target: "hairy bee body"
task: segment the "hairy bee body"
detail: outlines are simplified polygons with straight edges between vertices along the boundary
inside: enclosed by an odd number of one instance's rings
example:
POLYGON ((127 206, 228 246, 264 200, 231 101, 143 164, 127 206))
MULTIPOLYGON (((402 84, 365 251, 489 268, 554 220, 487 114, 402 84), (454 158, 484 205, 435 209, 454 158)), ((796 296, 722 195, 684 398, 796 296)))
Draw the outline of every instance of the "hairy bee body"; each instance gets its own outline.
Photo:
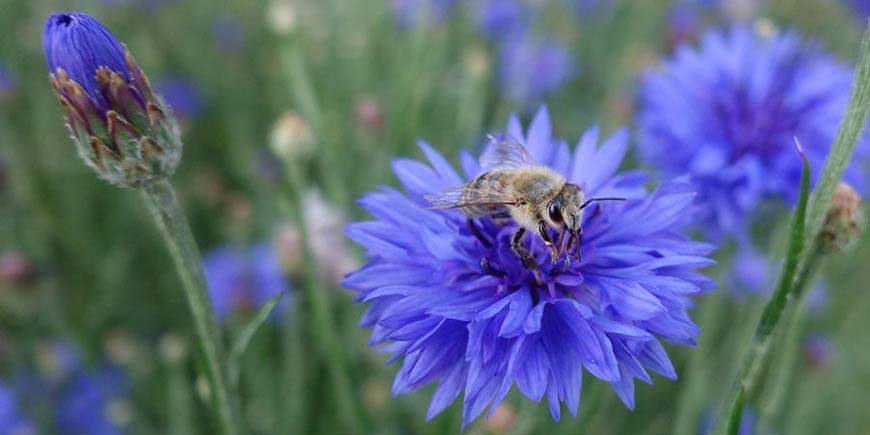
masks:
POLYGON ((470 217, 486 217, 508 212, 519 225, 534 231, 546 211, 548 203, 560 193, 566 184, 564 177, 548 168, 540 166, 527 166, 529 167, 495 169, 480 174, 466 185, 461 194, 460 203, 473 205, 460 207, 461 212, 470 217), (516 203, 504 205, 487 205, 482 199, 495 192, 511 198, 516 203))
MULTIPOLYGON (((503 218, 510 218, 519 226, 511 240, 511 248, 524 265, 535 272, 536 278, 540 282, 539 266, 523 242, 526 233, 537 234, 549 249, 551 262, 555 263, 562 252, 564 235, 569 234, 563 250, 568 253, 573 245, 577 247, 574 257, 580 259, 580 247, 583 237, 582 233, 583 209, 593 201, 620 200, 624 198, 586 198, 581 186, 568 182, 564 176, 549 168, 538 164, 519 141, 492 136, 488 149, 481 155, 480 164, 485 171, 466 184, 450 187, 437 194, 425 196, 433 209, 457 209, 467 216, 469 230, 485 246, 490 248, 493 244, 474 223, 474 218, 487 217, 503 222, 503 218), (556 238, 551 233, 554 229, 558 233, 556 238)), ((483 265, 488 263, 485 259, 481 261, 485 271, 490 269, 483 265)), ((502 272, 489 270, 496 275, 502 272)))

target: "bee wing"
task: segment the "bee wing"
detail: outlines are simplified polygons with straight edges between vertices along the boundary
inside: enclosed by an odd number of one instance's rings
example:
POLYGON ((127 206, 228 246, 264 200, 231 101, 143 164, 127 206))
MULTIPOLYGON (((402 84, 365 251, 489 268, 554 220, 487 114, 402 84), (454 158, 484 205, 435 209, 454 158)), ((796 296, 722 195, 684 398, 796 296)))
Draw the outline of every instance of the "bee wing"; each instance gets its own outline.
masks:
POLYGON ((437 194, 431 195, 427 195, 424 197, 430 204, 432 209, 451 209, 478 206, 499 206, 512 205, 516 203, 516 199, 507 193, 502 186, 492 182, 493 188, 483 188, 469 187, 465 185, 452 186, 437 194))
POLYGON ((516 168, 530 166, 537 166, 538 164, 520 142, 514 138, 506 135, 490 135, 487 148, 481 156, 480 161, 481 167, 485 170, 489 170, 495 168, 516 168))

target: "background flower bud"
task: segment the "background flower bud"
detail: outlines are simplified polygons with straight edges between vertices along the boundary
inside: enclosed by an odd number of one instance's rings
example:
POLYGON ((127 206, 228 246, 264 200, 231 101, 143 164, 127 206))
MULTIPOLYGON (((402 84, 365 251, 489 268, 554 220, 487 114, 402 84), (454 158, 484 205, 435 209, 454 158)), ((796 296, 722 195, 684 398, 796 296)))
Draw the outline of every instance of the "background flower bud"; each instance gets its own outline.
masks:
POLYGON ((306 156, 312 151, 314 143, 313 134, 308 123, 293 110, 288 110, 278 119, 273 128, 270 136, 270 140, 272 151, 278 156, 283 159, 294 159, 306 156))
POLYGON ((43 36, 43 45, 51 76, 51 83, 67 116, 67 123, 81 158, 105 180, 121 187, 138 186, 156 177, 167 176, 173 173, 179 162, 182 148, 179 126, 171 115, 171 109, 152 89, 147 77, 139 68, 131 54, 117 38, 97 20, 83 13, 71 12, 51 15, 47 20, 43 36))
POLYGON ((864 226, 864 218, 860 195, 848 184, 840 182, 832 198, 826 215, 825 224, 820 235, 821 249, 825 252, 842 252, 852 246, 859 236, 864 226))

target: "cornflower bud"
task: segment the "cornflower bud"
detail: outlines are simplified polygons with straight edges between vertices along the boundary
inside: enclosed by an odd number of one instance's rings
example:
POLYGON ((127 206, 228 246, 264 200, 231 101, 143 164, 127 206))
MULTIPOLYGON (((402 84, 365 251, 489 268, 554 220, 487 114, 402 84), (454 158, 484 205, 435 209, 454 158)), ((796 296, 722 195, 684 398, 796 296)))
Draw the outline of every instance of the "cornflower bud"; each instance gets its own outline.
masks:
POLYGON ((172 175, 180 160, 182 145, 178 124, 172 116, 170 108, 159 95, 154 93, 148 79, 137 64, 129 50, 105 27, 93 17, 78 12, 52 14, 47 20, 43 36, 43 45, 50 72, 50 81, 66 114, 66 122, 81 158, 105 180, 112 184, 123 187, 140 186, 154 178, 172 175))
POLYGON ((821 248, 824 253, 835 253, 842 252, 851 247, 858 238, 863 228, 864 220, 863 209, 860 196, 849 184, 841 182, 837 187, 831 200, 826 214, 825 221, 820 237, 821 248))

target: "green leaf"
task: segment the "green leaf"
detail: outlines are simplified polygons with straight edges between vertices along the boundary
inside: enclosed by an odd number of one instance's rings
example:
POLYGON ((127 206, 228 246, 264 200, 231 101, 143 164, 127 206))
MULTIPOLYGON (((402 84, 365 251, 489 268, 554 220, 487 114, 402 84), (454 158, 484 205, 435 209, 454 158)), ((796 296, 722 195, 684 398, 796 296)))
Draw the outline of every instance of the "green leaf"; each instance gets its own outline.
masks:
MULTIPOLYGON (((808 211, 807 232, 810 236, 809 241, 815 241, 822 229, 826 212, 832 196, 851 158, 858 139, 864 130, 870 111, 870 27, 869 25, 862 39, 858 63, 852 85, 850 100, 843 119, 840 124, 835 141, 825 163, 820 179, 813 192, 808 211)), ((809 252, 804 252, 801 258, 801 265, 807 262, 809 252)))
POLYGON ((244 326, 234 342, 229 355, 228 366, 229 378, 232 385, 237 385, 240 373, 241 359, 250 342, 255 334, 264 323, 286 293, 282 292, 269 300, 261 306, 252 319, 244 326))
POLYGON ((749 348, 749 352, 744 360, 738 382, 726 410, 728 416, 725 434, 734 435, 738 433, 744 405, 747 397, 753 394, 762 370, 771 354, 770 349, 774 330, 779 323, 788 301, 796 273, 799 258, 804 247, 807 205, 809 196, 811 172, 809 162, 796 139, 797 146, 802 160, 801 181, 799 199, 791 223, 791 233, 786 257, 775 292, 765 307, 749 348))

